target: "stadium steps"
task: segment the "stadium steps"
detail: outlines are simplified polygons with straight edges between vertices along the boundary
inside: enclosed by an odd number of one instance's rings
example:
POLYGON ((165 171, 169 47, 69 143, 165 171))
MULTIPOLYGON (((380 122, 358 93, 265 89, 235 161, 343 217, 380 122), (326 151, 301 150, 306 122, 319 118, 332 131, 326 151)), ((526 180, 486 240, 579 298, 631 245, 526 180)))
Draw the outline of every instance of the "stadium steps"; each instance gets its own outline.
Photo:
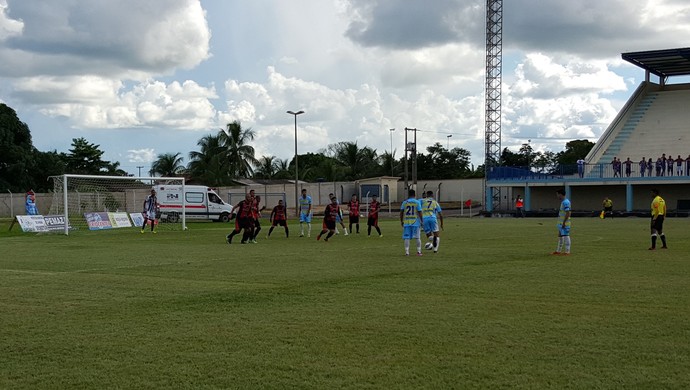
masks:
POLYGON ((614 160, 612 159, 619 156, 623 147, 629 140, 639 125, 644 119, 648 111, 652 108, 654 103, 657 98, 657 93, 651 93, 643 98, 641 102, 636 107, 611 143, 608 146, 606 150, 599 159, 599 163, 608 163, 614 160))

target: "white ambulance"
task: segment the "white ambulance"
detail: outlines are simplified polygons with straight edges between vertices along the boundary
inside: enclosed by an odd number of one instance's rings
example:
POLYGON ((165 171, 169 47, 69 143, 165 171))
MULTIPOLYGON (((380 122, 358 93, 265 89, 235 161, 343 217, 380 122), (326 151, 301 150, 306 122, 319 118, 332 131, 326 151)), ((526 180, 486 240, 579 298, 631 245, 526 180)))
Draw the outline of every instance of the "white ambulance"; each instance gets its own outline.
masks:
MULTIPOLYGON (((227 203, 212 189, 206 186, 190 185, 184 185, 185 217, 190 220, 211 220, 225 222, 229 221, 232 209, 232 205, 227 203)), ((160 209, 161 219, 168 222, 175 223, 180 220, 182 213, 183 197, 181 185, 158 185, 153 187, 156 191, 160 209)))

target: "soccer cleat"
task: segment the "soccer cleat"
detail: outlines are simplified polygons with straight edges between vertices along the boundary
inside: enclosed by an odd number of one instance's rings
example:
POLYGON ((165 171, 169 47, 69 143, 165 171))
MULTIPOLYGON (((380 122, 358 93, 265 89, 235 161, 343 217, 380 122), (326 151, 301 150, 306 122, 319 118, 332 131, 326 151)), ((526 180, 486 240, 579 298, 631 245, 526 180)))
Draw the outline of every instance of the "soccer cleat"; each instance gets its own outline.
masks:
POLYGON ((299 237, 304 237, 304 234, 302 233, 300 233, 299 237))
POLYGON ((316 239, 318 242, 321 238, 321 235, 317 235, 316 239))
POLYGON ((555 251, 550 254, 555 255, 560 255, 561 253, 562 252, 555 251))
POLYGON ((405 253, 405 256, 409 256, 409 253, 405 253))
POLYGON ((141 234, 144 234, 145 232, 145 230, 141 230, 141 234))
POLYGON ((324 242, 328 242, 328 240, 330 239, 326 238, 325 237, 324 242))
POLYGON ((666 246, 662 246, 661 249, 668 249, 668 247, 666 246))
POLYGON ((250 242, 254 244, 255 244, 258 242, 254 239, 253 238, 250 242))
POLYGON ((651 251, 652 251, 656 249, 657 248, 651 247, 647 249, 651 251))
POLYGON ((152 232, 153 234, 157 234, 157 231, 153 230, 152 232))
POLYGON ((383 238, 383 237, 382 233, 380 236, 379 234, 379 238, 383 238))
POLYGON ((420 252, 417 252, 417 256, 422 256, 424 255, 420 252))
POLYGON ((564 256, 568 256, 571 254, 568 252, 564 253, 561 254, 564 256))

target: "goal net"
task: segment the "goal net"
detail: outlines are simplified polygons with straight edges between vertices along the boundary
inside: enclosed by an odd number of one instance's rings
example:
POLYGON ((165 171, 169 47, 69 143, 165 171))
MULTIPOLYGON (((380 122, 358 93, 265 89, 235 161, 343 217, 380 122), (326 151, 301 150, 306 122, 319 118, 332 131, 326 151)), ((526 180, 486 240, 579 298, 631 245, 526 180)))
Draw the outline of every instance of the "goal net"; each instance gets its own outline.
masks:
MULTIPOLYGON (((143 210, 145 201, 151 190, 163 185, 176 185, 184 188, 184 178, 158 177, 133 177, 82 175, 67 174, 60 176, 52 176, 53 186, 53 198, 49 213, 53 216, 64 216, 64 232, 67 236, 70 231, 81 230, 100 230, 124 228, 135 229, 141 229, 144 222, 143 210)), ((181 204, 177 211, 157 212, 156 229, 169 230, 182 230, 186 229, 185 207, 181 204)), ((147 226, 147 233, 151 228, 147 226)))

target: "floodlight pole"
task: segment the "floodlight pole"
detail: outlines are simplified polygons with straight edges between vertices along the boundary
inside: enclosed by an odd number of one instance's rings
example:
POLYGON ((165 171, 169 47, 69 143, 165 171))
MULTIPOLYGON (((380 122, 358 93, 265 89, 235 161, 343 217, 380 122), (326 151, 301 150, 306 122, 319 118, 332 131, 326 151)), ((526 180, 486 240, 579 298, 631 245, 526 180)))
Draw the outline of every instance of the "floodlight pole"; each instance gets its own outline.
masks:
POLYGON ((295 195, 296 215, 298 218, 300 213, 299 206, 299 202, 298 179, 298 164, 297 141, 297 116, 305 112, 301 110, 296 112, 291 111, 287 111, 287 113, 294 116, 294 131, 295 135, 294 142, 294 151, 295 173, 295 195))

